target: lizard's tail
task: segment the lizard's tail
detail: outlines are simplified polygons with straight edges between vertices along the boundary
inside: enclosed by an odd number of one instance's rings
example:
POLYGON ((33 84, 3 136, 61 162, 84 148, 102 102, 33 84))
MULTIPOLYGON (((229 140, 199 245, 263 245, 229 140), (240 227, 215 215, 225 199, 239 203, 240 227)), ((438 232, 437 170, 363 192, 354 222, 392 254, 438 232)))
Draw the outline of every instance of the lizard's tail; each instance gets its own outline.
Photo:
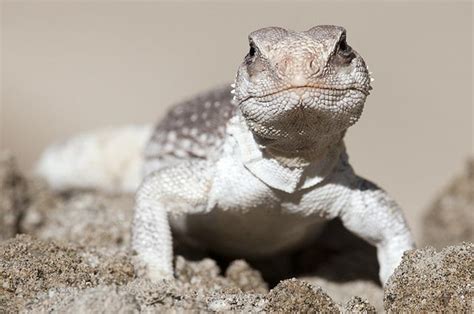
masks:
POLYGON ((104 129, 94 132, 82 134, 72 138, 61 144, 53 145, 47 148, 40 158, 36 166, 36 173, 47 181, 54 190, 65 190, 74 188, 85 189, 98 189, 110 192, 134 192, 140 184, 142 177, 143 159, 143 151, 152 133, 152 125, 145 126, 130 126, 104 129))

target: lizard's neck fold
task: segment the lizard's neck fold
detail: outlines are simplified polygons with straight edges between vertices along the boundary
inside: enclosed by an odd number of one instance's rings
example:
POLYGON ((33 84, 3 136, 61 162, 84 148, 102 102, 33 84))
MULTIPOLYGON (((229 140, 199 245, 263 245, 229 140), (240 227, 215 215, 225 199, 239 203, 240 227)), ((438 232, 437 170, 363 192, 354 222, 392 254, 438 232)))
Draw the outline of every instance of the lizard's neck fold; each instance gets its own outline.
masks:
POLYGON ((289 167, 306 167, 322 161, 335 150, 339 150, 342 144, 343 134, 336 134, 338 135, 324 136, 312 139, 313 143, 309 148, 302 148, 302 149, 290 147, 288 148, 284 146, 259 146, 260 150, 266 155, 276 160, 283 165, 289 167))
POLYGON ((235 140, 238 151, 238 155, 241 161, 248 170, 263 182, 272 187, 289 193, 316 185, 329 175, 338 161, 342 151, 344 151, 344 145, 342 139, 343 134, 333 138, 325 138, 317 143, 321 144, 313 149, 296 151, 271 149, 258 143, 241 116, 235 116, 230 122, 228 128, 229 135, 235 140))

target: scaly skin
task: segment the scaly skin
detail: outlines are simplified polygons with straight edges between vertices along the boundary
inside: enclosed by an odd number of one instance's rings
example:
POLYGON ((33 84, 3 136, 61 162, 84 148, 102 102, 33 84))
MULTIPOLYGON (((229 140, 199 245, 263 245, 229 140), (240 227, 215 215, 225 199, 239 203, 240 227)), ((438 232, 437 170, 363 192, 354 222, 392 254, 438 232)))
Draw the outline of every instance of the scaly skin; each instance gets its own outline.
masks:
POLYGON ((157 280, 173 276, 171 230, 185 241, 228 256, 258 258, 294 249, 313 239, 327 220, 338 216, 349 230, 377 247, 381 281, 385 283, 399 262, 404 251, 414 247, 410 232, 398 206, 385 192, 372 183, 356 175, 349 164, 343 141, 346 130, 358 120, 370 89, 370 76, 363 59, 346 44, 345 29, 337 26, 318 26, 304 32, 296 32, 274 27, 261 29, 249 34, 250 50, 238 70, 233 91, 224 88, 205 94, 175 107, 157 128, 147 147, 145 171, 147 175, 137 193, 133 232, 133 246, 151 278, 157 280))

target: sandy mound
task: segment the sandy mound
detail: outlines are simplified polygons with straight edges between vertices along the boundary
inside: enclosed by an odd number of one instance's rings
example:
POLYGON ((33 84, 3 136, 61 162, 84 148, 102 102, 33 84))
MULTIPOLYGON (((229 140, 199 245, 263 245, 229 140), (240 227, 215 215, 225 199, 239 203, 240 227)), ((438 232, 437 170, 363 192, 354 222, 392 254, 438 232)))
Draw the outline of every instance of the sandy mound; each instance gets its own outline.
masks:
POLYGON ((338 307, 334 302, 321 288, 317 289, 306 282, 294 279, 290 279, 282 282, 273 289, 270 292, 267 297, 268 301, 265 311, 272 312, 276 312, 280 311, 288 313, 291 312, 302 312, 307 313, 317 310, 323 312, 338 312, 338 307))
POLYGON ((474 243, 448 247, 437 253, 433 248, 417 250, 406 253, 401 264, 396 270, 385 289, 384 304, 385 310, 395 312, 433 312, 442 310, 446 312, 458 312, 472 313, 473 309, 474 295, 474 243))
POLYGON ((53 242, 36 240, 26 235, 19 235, 13 239, 0 243, 0 250, 1 254, 0 261, 0 280, 1 284, 0 299, 7 304, 7 308, 14 309, 21 309, 25 304, 29 300, 39 292, 44 292, 52 288, 61 287, 67 287, 84 288, 96 286, 100 284, 122 284, 134 277, 134 270, 130 258, 123 254, 108 255, 102 252, 92 250, 78 249, 72 246, 53 242))

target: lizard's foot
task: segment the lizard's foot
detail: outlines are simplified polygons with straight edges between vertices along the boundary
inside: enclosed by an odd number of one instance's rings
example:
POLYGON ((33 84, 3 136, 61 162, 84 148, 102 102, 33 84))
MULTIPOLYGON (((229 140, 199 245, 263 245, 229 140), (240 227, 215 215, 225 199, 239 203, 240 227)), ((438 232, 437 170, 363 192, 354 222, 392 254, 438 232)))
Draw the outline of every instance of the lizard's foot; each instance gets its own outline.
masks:
POLYGON ((382 246, 382 245, 378 247, 378 254, 380 267, 379 274, 380 279, 383 285, 385 285, 395 270, 399 265, 405 252, 415 248, 415 246, 410 236, 408 234, 407 237, 403 239, 403 238, 397 241, 396 239, 392 240, 391 245, 389 244, 382 246))
POLYGON ((134 262, 135 266, 138 276, 147 278, 154 282, 165 280, 170 280, 174 278, 174 274, 172 264, 171 262, 165 262, 160 256, 152 255, 146 254, 148 255, 139 254, 141 255, 136 256, 134 262))

